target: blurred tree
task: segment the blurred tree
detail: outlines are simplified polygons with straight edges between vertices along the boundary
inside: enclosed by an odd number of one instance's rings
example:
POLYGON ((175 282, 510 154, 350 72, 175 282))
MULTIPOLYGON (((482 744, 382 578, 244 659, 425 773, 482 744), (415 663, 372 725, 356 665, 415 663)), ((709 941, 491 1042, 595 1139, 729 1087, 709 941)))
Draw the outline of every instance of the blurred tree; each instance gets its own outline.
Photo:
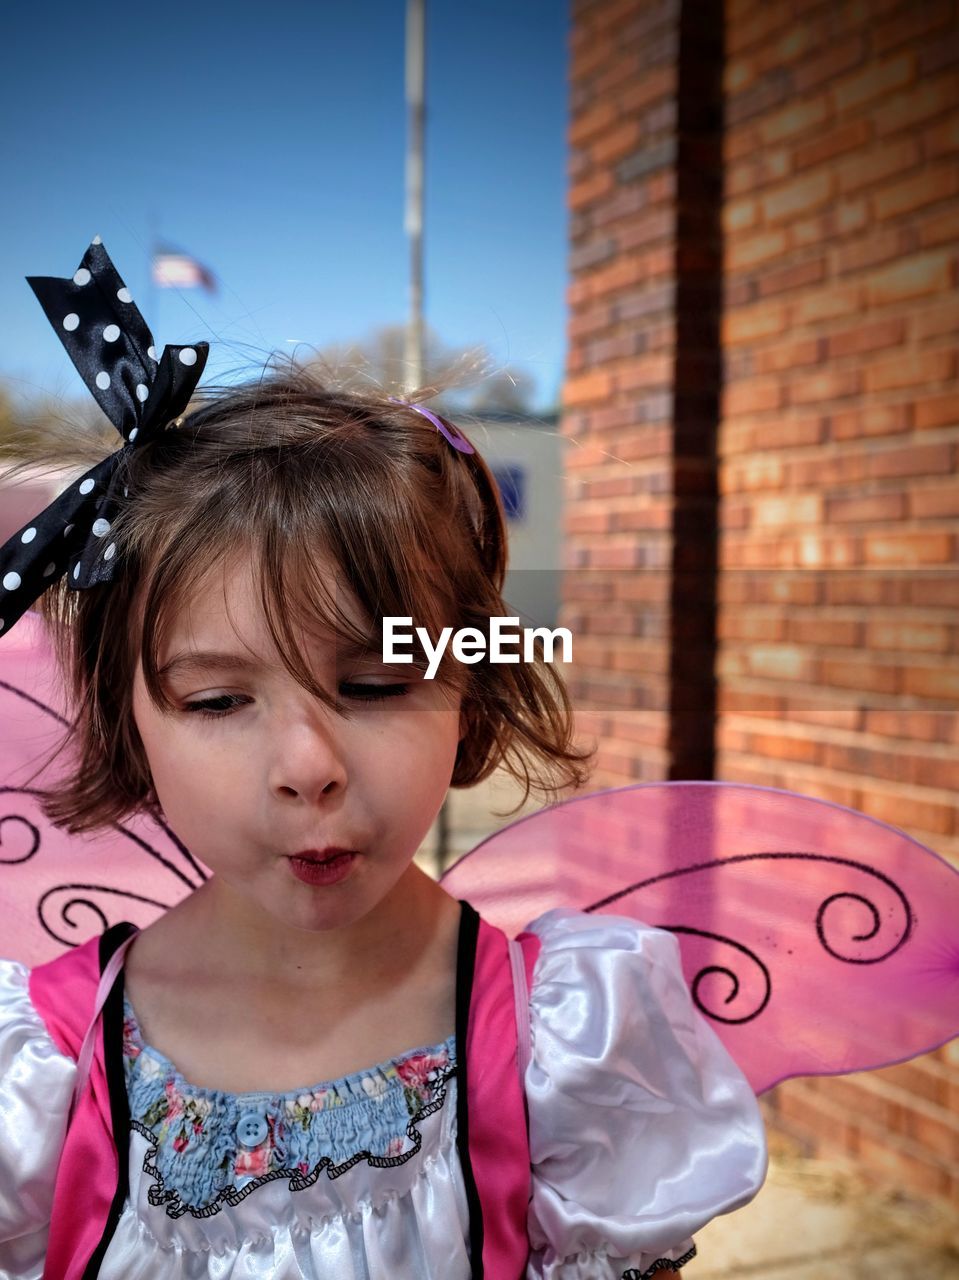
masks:
POLYGON ((520 369, 500 368, 486 375, 474 393, 470 406, 471 411, 480 414, 485 411, 530 413, 535 391, 535 381, 528 372, 520 369))
POLYGON ((15 396, 7 385, 0 381, 0 457, 8 461, 34 456, 49 456, 51 449, 56 450, 58 442, 69 443, 70 437, 78 435, 109 440, 113 430, 97 404, 89 398, 75 401, 44 397, 28 400, 15 396))
POLYGON ((14 433, 16 429, 14 412, 10 397, 6 389, 0 384, 0 448, 3 448, 6 442, 14 433))
MULTIPOLYGON (((535 389, 534 379, 526 371, 495 366, 491 354, 484 346, 455 347, 445 344, 428 324, 424 334, 426 378, 424 386, 437 388, 437 402, 442 406, 475 413, 496 412, 530 413, 535 389)), ((338 385, 362 387, 371 385, 400 397, 410 390, 406 385, 405 346, 405 325, 387 325, 374 330, 363 341, 347 344, 334 344, 318 349, 310 363, 317 365, 320 376, 328 376, 338 385)))

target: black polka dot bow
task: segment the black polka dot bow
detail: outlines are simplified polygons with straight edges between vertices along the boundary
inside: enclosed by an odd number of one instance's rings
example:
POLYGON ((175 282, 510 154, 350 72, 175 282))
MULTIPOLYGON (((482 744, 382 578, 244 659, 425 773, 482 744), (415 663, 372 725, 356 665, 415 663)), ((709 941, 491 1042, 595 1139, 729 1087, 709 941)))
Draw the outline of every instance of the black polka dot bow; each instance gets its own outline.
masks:
POLYGON ((158 354, 150 331, 97 236, 71 279, 40 277, 27 278, 46 315, 91 393, 123 438, 125 444, 78 479, 49 506, 0 548, 0 632, 8 630, 50 585, 66 572, 70 587, 83 589, 112 580, 116 564, 116 545, 109 536, 122 499, 118 491, 118 464, 126 449, 141 447, 186 409, 206 363, 209 349, 205 342, 186 346, 167 346, 158 354))

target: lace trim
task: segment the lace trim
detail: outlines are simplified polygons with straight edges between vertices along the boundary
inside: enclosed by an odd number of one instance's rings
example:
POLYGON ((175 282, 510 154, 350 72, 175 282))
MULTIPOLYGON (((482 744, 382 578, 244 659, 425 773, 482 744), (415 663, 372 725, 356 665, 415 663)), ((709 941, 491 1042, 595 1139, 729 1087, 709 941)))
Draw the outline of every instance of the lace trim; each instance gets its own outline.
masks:
POLYGON ((177 1191, 166 1187, 161 1173, 154 1162, 160 1147, 160 1138, 138 1120, 131 1120, 131 1127, 152 1143, 144 1158, 143 1171, 154 1181, 148 1192, 148 1203, 154 1207, 165 1207, 166 1215, 175 1219, 186 1213, 203 1220, 219 1213, 224 1206, 236 1206, 260 1186, 282 1178, 288 1178, 290 1192, 305 1190, 314 1185, 325 1170, 330 1180, 340 1177, 364 1159, 372 1168, 394 1168, 405 1163, 421 1151, 423 1137, 417 1125, 440 1109, 447 1097, 447 1081, 456 1075, 456 1065, 451 1065, 438 1073, 434 1082, 436 1094, 409 1119, 405 1134, 414 1144, 409 1150, 394 1156, 378 1156, 364 1149, 336 1165, 330 1156, 323 1156, 309 1173, 304 1174, 298 1169, 276 1169, 254 1179, 238 1190, 234 1185, 224 1187, 208 1205, 196 1206, 184 1203, 177 1191))
POLYGON ((636 1268, 631 1268, 622 1274, 621 1280, 649 1280, 656 1272, 663 1271, 677 1272, 697 1255, 697 1248, 694 1242, 690 1249, 678 1259, 674 1260, 663 1258, 656 1259, 650 1267, 641 1272, 636 1268))

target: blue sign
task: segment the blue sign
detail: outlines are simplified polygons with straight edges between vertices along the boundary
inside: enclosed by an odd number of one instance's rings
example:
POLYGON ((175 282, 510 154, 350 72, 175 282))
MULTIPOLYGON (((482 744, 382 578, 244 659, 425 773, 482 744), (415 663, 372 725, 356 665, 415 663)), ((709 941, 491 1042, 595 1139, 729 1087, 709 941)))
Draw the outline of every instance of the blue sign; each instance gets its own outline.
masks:
POLYGON ((503 501, 504 511, 507 519, 517 521, 525 519, 526 511, 526 469, 519 465, 510 464, 491 468, 503 501))

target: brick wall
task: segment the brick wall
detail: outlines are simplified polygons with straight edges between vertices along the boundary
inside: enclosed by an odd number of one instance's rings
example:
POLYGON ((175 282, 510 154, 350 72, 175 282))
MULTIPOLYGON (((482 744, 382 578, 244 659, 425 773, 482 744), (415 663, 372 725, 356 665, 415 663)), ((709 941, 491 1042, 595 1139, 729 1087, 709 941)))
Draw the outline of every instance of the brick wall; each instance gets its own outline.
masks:
MULTIPOLYGON (((950 0, 803 5, 767 0, 761 5, 732 0, 727 7, 726 48, 724 395, 720 433, 721 561, 717 776, 781 786, 832 799, 902 827, 959 863, 959 405, 957 259, 959 236, 959 11, 950 0)), ((836 1150, 922 1193, 959 1196, 959 1055, 947 1048, 915 1062, 855 1079, 794 1081, 774 1092, 770 1103, 778 1122, 814 1150, 836 1150)))
MULTIPOLYGON (((714 776, 784 787, 832 799, 902 827, 959 863, 959 343, 959 12, 954 0, 727 1, 724 18, 720 114, 720 396, 713 410, 710 200, 711 139, 689 118, 689 97, 712 92, 686 18, 705 19, 708 49, 715 9, 665 0, 596 0, 574 4, 572 48, 570 353, 565 431, 579 442, 570 452, 568 564, 589 571, 570 575, 569 622, 577 639, 577 703, 582 731, 601 740, 596 786, 648 778, 704 776, 712 755, 688 749, 695 725, 679 695, 697 664, 717 671, 715 734, 710 734, 710 690, 700 675, 698 733, 715 747, 714 776), (680 589, 697 540, 706 545, 696 592, 705 589, 714 535, 719 570, 717 606, 680 589), (698 230, 683 216, 691 201, 708 213, 698 230)), ((959 1195, 959 1056, 954 1047, 867 1077, 789 1082, 770 1098, 769 1117, 815 1151, 850 1154, 878 1176, 936 1196, 959 1195)))

